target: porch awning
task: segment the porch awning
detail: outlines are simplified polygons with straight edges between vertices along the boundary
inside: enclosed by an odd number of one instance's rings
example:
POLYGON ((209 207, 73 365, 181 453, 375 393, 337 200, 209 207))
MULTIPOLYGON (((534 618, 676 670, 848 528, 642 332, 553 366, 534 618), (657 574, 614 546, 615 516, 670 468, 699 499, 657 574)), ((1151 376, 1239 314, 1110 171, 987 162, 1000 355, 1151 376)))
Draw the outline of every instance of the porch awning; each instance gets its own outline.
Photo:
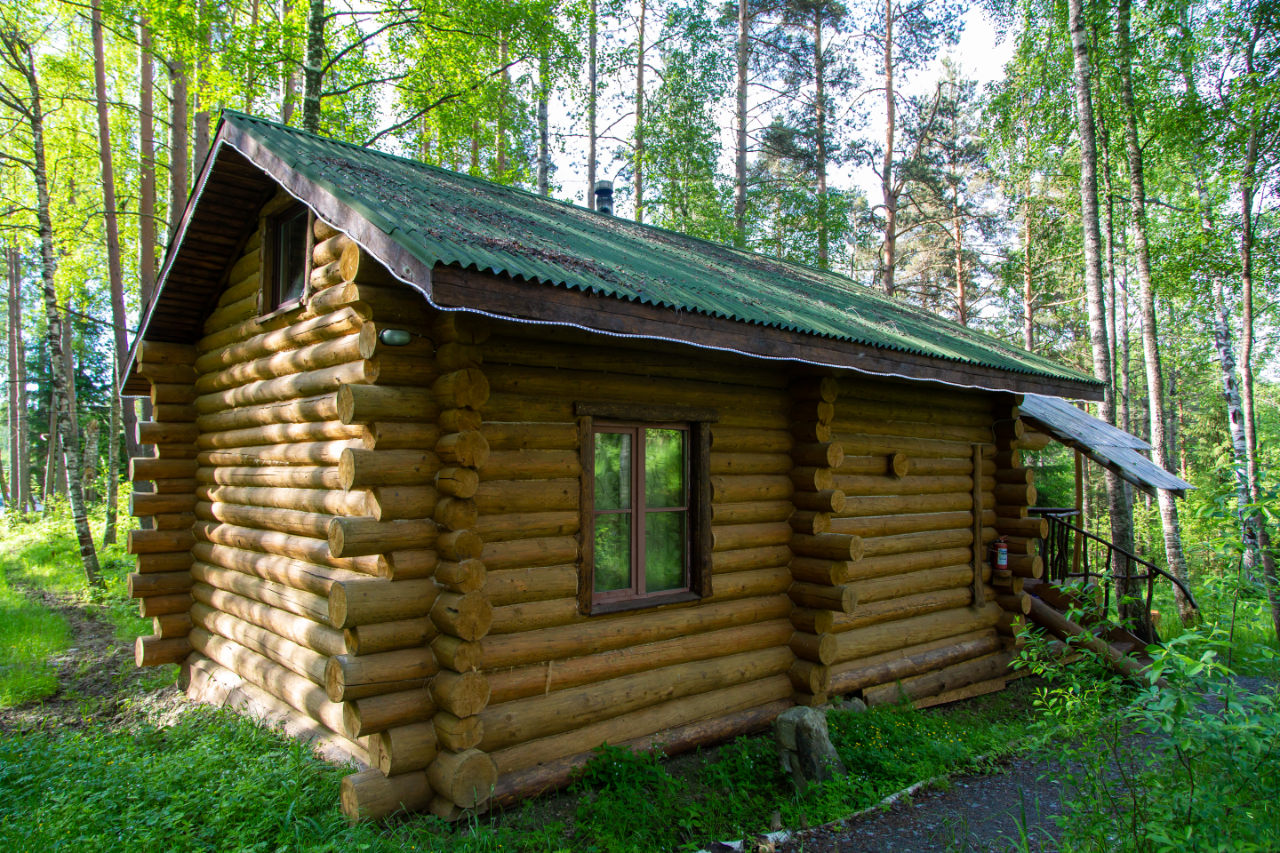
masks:
POLYGON ((1074 448, 1148 494, 1154 495, 1157 489, 1167 490, 1179 497, 1185 497, 1186 490, 1196 488, 1152 462, 1144 453, 1153 450, 1150 444, 1091 415, 1063 399, 1027 393, 1021 407, 1021 417, 1032 426, 1066 446, 1074 448))

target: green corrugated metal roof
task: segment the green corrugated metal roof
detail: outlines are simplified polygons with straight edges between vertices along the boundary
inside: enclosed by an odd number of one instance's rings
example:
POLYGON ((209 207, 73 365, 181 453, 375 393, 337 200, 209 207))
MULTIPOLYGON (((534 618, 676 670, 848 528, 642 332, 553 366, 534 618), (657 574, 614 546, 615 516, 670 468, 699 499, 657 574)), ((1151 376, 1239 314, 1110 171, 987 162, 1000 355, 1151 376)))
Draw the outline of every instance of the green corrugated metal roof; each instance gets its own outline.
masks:
POLYGON ((851 342, 1015 372, 1095 383, 1091 377, 973 330, 893 300, 838 274, 791 263, 626 220, 370 149, 319 137, 262 119, 227 111, 223 119, 249 134, 301 174, 351 206, 425 264, 451 264, 576 289, 851 342))

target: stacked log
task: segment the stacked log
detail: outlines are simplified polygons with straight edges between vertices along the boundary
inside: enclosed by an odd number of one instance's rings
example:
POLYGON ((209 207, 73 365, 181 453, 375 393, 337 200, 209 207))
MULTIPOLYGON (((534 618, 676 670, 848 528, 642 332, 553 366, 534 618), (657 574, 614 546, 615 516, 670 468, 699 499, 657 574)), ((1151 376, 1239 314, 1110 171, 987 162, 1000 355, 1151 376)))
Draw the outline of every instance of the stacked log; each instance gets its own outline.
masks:
MULTIPOLYGON (((477 749, 484 735, 481 713, 489 702, 490 686, 480 670, 483 663, 481 643, 493 624, 493 606, 484 591, 488 569, 481 558, 483 545, 477 526, 479 515, 476 498, 480 474, 492 454, 488 440, 480 429, 481 409, 488 399, 490 387, 481 369, 481 346, 489 336, 487 319, 473 315, 446 312, 437 319, 431 330, 443 372, 431 387, 439 408, 440 433, 433 450, 440 461, 434 484, 438 497, 433 516, 441 535, 436 547, 441 559, 434 576, 441 590, 429 617, 440 633, 431 645, 442 669, 430 686, 438 711, 432 721, 434 738, 423 729, 417 749, 435 794, 429 808, 434 815, 448 818, 486 803, 498 776, 491 756, 477 749), (434 752, 434 758, 426 763, 426 752, 434 752)), ((395 734, 382 741, 389 761, 395 762, 395 734)))
POLYGON ((832 514, 843 510, 846 494, 834 485, 834 473, 845 463, 844 446, 830 440, 839 388, 835 378, 819 376, 800 376, 793 379, 788 389, 791 397, 791 429, 796 442, 791 451, 794 511, 790 518, 792 559, 789 567, 793 581, 787 593, 796 606, 790 618, 796 631, 789 644, 798 659, 789 672, 795 690, 794 699, 798 704, 819 705, 827 702, 834 640, 831 630, 836 614, 851 614, 858 601, 855 588, 848 583, 852 565, 863 557, 861 537, 832 530, 832 514))
POLYGON ((863 559, 849 564, 843 579, 859 601, 855 612, 829 614, 822 622, 798 610, 792 618, 801 624, 824 625, 832 638, 828 669, 831 694, 859 692, 870 702, 897 701, 904 696, 918 705, 933 702, 970 676, 985 681, 989 663, 970 664, 1002 649, 995 629, 1001 610, 989 581, 991 568, 982 558, 988 544, 998 537, 995 492, 998 487, 991 396, 946 389, 927 390, 861 377, 855 382, 845 379, 832 424, 832 440, 845 452, 841 466, 833 472, 832 486, 844 493, 844 507, 831 514, 830 531, 861 537, 863 559))
POLYGON ((475 493, 487 593, 494 605, 494 628, 481 644, 492 698, 482 713, 483 737, 477 748, 492 755, 499 770, 498 796, 506 803, 567 782, 570 769, 583 763, 601 743, 640 742, 667 730, 688 730, 690 744, 708 743, 763 726, 792 703, 789 586, 792 445, 786 414, 785 375, 710 359, 694 363, 682 354, 578 342, 574 337, 502 324, 485 347, 485 372, 492 390, 481 429, 492 449, 475 493), (701 600, 602 614, 579 602, 581 445, 590 439, 576 420, 576 401, 659 406, 714 406, 720 418, 710 428, 712 592, 701 600))
POLYGON ((1034 470, 1023 466, 1022 448, 1041 449, 1048 444, 1048 437, 1027 427, 1019 417, 1020 398, 1004 395, 993 407, 993 416, 996 420, 998 501, 996 529, 1008 547, 1008 571, 997 572, 993 580, 999 594, 995 600, 1006 611, 999 626, 1006 649, 1018 648, 1023 641, 1018 635, 1031 608, 1030 596, 1023 592, 1024 579, 1039 579, 1043 573, 1043 559, 1038 553, 1038 542, 1048 536, 1048 520, 1027 510, 1036 501, 1034 470))
POLYGON ((126 551, 137 558, 137 571, 128 577, 129 597, 139 599, 141 616, 153 618, 153 635, 139 637, 135 644, 135 662, 139 667, 184 662, 192 650, 188 637, 192 624, 187 614, 192 602, 192 526, 196 501, 194 482, 197 428, 191 402, 195 397, 197 349, 189 345, 143 342, 138 347, 137 372, 152 382, 152 402, 157 421, 138 423, 137 442, 155 447, 154 457, 137 457, 130 461, 130 479, 134 482, 151 481, 154 491, 135 491, 130 497, 130 511, 133 516, 152 519, 149 528, 129 531, 126 551))
POLYGON ((1021 580, 1027 578, 1040 579, 1044 570, 1043 561, 1038 552, 1038 540, 1048 534, 1046 519, 1034 517, 1028 509, 1036 503, 1037 495, 1034 483, 1034 470, 1022 465, 1021 452, 1028 430, 1018 411, 1019 398, 1004 394, 1004 399, 997 401, 993 409, 994 427, 998 451, 995 458, 998 467, 995 473, 997 482, 994 493, 998 532, 1008 545, 1008 577, 997 576, 993 581, 1006 594, 1021 593, 1021 580))
MULTIPOLYGON (((382 344, 382 329, 399 327, 399 316, 383 325, 374 318, 361 330, 361 353, 385 363, 394 358, 402 367, 375 386, 345 388, 339 400, 339 420, 366 426, 361 446, 345 450, 338 470, 343 489, 368 489, 368 517, 334 520, 328 541, 334 556, 378 554, 387 567, 394 602, 417 602, 420 609, 354 625, 347 632, 347 643, 363 655, 364 649, 395 649, 372 657, 387 657, 388 681, 409 675, 418 660, 431 662, 423 681, 346 703, 347 725, 372 736, 372 769, 343 780, 342 805, 350 820, 380 819, 401 808, 428 809, 441 817, 456 818, 462 810, 484 805, 496 779, 491 758, 475 749, 481 734, 479 714, 489 698, 478 644, 492 624, 492 607, 483 592, 486 574, 476 522, 475 487, 491 449, 478 427, 488 393, 479 348, 487 334, 486 321, 473 315, 442 313, 423 323, 409 323, 410 343, 393 348, 382 344)), ((341 261, 347 274, 376 270, 358 250, 347 248, 341 261)))

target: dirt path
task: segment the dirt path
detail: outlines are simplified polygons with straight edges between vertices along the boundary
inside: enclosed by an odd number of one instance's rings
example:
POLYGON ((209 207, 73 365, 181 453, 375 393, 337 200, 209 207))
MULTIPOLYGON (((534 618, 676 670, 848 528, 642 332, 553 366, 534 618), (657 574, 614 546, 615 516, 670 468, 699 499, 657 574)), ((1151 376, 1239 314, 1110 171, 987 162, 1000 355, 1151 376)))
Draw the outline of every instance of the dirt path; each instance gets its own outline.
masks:
POLYGON ((100 606, 86 603, 72 596, 28 588, 25 593, 65 618, 70 629, 71 648, 49 660, 55 666, 59 687, 51 697, 0 710, 0 732, 24 732, 44 728, 79 728, 90 722, 104 722, 112 726, 127 725, 141 717, 156 719, 181 713, 180 692, 173 686, 148 691, 146 682, 156 675, 134 666, 132 645, 116 638, 116 627, 102 615, 100 606))
POLYGON ((946 785, 905 798, 886 812, 874 813, 847 823, 843 828, 817 829, 779 848, 779 853, 938 853, 971 853, 1013 850, 1056 851, 1057 827, 1052 817, 1061 814, 1062 785, 1055 778, 1057 767, 1041 758, 1015 758, 989 774, 956 776, 946 785), (1014 844, 1024 832, 1029 841, 1025 848, 1014 844))

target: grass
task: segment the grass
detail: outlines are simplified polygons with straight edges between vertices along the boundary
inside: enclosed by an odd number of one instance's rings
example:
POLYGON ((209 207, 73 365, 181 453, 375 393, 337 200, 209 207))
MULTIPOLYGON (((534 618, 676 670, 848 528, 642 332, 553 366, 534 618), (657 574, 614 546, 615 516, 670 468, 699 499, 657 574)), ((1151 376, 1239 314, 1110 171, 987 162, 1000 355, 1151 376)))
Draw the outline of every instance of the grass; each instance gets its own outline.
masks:
POLYGON ((0 734, 0 849, 16 851, 294 851, 515 851, 646 851, 685 849, 770 828, 772 814, 778 810, 786 827, 831 820, 874 803, 910 781, 958 767, 1011 734, 1015 721, 990 724, 974 733, 968 716, 886 707, 862 714, 833 710, 833 740, 853 771, 849 777, 798 794, 779 768, 771 737, 742 738, 711 753, 673 762, 606 746, 576 786, 576 805, 562 818, 550 817, 546 801, 454 828, 422 815, 383 827, 348 827, 337 809, 337 786, 345 770, 321 762, 304 746, 233 713, 196 707, 167 729, 148 725, 118 731, 98 723, 75 733, 0 734))
MULTIPOLYGON (((98 851, 438 851, 442 853, 689 850, 773 828, 774 816, 786 827, 811 826, 852 814, 917 781, 977 766, 978 760, 1028 743, 1026 724, 1033 714, 1035 684, 1024 679, 997 693, 951 707, 917 711, 907 707, 881 707, 861 714, 839 709, 829 712, 832 740, 851 774, 798 792, 779 766, 771 735, 742 738, 713 750, 668 761, 605 746, 568 793, 453 827, 421 814, 383 826, 348 826, 337 808, 337 785, 347 770, 319 762, 307 747, 233 713, 193 707, 166 728, 135 720, 127 726, 91 719, 77 730, 0 734, 0 849, 98 851)), ((91 597, 81 572, 68 518, 58 511, 49 518, 0 530, 0 707, 46 696, 58 686, 47 658, 68 648, 68 623, 29 594, 30 589, 45 588, 108 619, 124 644, 151 628, 125 596, 125 577, 131 566, 119 545, 100 552, 108 591, 91 597)), ((1236 643, 1242 661, 1260 673, 1275 669, 1264 599, 1207 590, 1202 601, 1207 619, 1220 625, 1235 607, 1236 643)), ((152 669, 124 700, 172 681, 174 666, 152 669)))
MULTIPOLYGON (((105 594, 91 594, 80 565, 78 547, 65 503, 55 504, 48 515, 21 522, 8 515, 0 525, 0 709, 48 697, 57 690, 57 680, 49 658, 68 650, 72 638, 65 618, 34 598, 33 590, 46 590, 69 602, 92 608, 114 625, 117 640, 130 645, 137 636, 151 632, 150 622, 137 616, 136 604, 127 598, 127 576, 133 566, 121 543, 99 549, 99 558, 107 588, 105 594)), ((171 667, 152 673, 148 683, 157 686, 174 681, 171 667)), ((104 520, 99 516, 90 520, 97 543, 101 543, 104 520)), ((122 517, 119 536, 122 543, 134 520, 122 517)))

